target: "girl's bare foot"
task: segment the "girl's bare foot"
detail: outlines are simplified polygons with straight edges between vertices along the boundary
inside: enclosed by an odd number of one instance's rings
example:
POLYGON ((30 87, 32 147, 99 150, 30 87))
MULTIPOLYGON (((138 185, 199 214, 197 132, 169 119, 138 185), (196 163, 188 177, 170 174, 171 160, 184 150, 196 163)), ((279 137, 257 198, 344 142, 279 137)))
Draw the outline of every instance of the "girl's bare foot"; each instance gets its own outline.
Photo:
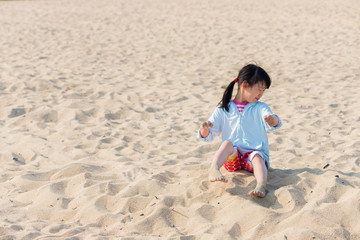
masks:
POLYGON ((249 193, 250 196, 254 196, 261 197, 261 198, 265 197, 267 191, 266 186, 265 184, 257 184, 257 185, 254 190, 253 190, 250 192, 249 193))
POLYGON ((213 166, 210 168, 209 177, 210 182, 220 181, 223 182, 227 182, 228 180, 222 175, 220 171, 216 166, 213 166))

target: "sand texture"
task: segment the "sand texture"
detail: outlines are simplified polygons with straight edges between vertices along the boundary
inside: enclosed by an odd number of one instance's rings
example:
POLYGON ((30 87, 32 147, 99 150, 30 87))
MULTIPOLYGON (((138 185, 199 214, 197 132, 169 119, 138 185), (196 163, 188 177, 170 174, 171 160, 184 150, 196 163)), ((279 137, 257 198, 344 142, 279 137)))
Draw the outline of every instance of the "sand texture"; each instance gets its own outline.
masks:
POLYGON ((45 1, 0 1, 0 122, 1 126, 0 159, 0 239, 179 239, 184 240, 207 239, 301 239, 360 239, 360 2, 356 0, 335 1, 223 0, 136 0, 132 1, 118 0, 51 0, 45 1), (283 121, 283 127, 269 134, 271 168, 269 172, 268 195, 263 199, 247 196, 256 183, 252 174, 246 172, 224 173, 229 183, 209 183, 208 172, 213 155, 221 143, 220 137, 209 144, 195 138, 200 123, 208 119, 220 100, 225 86, 236 77, 239 69, 249 61, 257 61, 270 75, 274 83, 262 98, 283 121))

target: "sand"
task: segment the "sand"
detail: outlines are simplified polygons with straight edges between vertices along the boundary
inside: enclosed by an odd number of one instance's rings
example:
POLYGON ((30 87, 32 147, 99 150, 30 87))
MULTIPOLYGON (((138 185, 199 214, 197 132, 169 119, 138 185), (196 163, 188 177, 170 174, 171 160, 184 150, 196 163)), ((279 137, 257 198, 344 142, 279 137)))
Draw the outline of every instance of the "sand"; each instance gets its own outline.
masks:
POLYGON ((177 0, 129 0, 65 0, 61 1, 0 1, 0 116, 1 130, 0 153, 0 239, 267 239, 360 239, 360 86, 360 2, 355 0, 302 1, 258 0, 253 1, 177 0), (254 176, 246 172, 224 173, 229 183, 209 183, 208 172, 213 155, 220 145, 220 137, 211 143, 201 142, 195 137, 200 124, 209 117, 219 102, 225 86, 236 77, 238 70, 249 61, 257 61, 270 75, 274 83, 262 98, 283 121, 283 127, 269 134, 271 165, 267 196, 263 199, 248 196, 248 192, 255 186, 254 176))

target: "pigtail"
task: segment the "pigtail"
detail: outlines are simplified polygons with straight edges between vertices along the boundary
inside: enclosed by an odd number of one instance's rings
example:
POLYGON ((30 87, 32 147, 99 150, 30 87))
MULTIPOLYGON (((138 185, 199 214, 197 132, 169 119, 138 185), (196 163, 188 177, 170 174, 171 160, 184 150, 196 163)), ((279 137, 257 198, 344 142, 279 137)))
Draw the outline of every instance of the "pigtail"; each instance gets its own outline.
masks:
POLYGON ((228 113, 229 111, 229 104, 231 100, 233 92, 233 90, 234 86, 237 81, 237 78, 235 82, 235 80, 230 83, 225 90, 224 94, 223 95, 222 100, 219 102, 220 108, 225 109, 228 113))

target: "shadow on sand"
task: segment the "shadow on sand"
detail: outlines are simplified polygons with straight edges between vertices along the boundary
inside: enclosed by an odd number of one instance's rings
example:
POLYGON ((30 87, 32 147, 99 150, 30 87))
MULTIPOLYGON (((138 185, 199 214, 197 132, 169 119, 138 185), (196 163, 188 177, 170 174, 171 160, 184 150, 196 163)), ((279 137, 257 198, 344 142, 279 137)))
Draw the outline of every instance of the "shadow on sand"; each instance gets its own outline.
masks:
MULTIPOLYGON (((233 187, 225 190, 232 195, 240 197, 244 199, 250 200, 263 207, 273 209, 282 209, 284 205, 279 202, 276 192, 278 189, 285 188, 289 191, 294 201, 306 204, 304 189, 298 184, 306 178, 300 176, 304 173, 320 176, 326 173, 332 172, 335 178, 339 178, 340 176, 355 177, 360 179, 360 173, 350 173, 329 169, 310 168, 292 169, 271 169, 270 167, 268 174, 268 186, 267 184, 268 191, 265 198, 252 197, 247 194, 255 187, 256 183, 252 173, 244 171, 235 172, 235 173, 231 180, 236 185, 233 187), (248 178, 253 178, 253 180, 246 179, 248 178)), ((350 183, 344 180, 339 180, 341 184, 346 184, 355 187, 350 183)), ((309 189, 307 190, 311 191, 313 190, 309 189)))

